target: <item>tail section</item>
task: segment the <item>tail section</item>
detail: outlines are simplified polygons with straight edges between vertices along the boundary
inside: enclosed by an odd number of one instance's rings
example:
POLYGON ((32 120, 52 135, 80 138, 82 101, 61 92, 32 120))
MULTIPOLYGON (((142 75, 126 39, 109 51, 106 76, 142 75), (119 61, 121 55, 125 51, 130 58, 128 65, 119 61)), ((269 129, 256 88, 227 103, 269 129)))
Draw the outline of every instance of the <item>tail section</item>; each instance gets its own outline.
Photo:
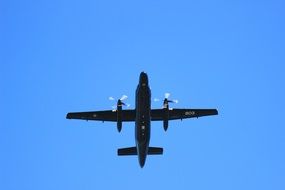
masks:
POLYGON ((163 148, 157 147, 149 147, 148 150, 148 155, 162 155, 163 153, 163 148))
MULTIPOLYGON (((126 156, 137 155, 137 148, 135 147, 127 147, 129 148, 124 148, 118 149, 118 156, 126 156)), ((149 147, 148 150, 148 155, 162 155, 163 153, 163 148, 157 147, 149 147)))
POLYGON ((137 155, 137 148, 135 147, 127 147, 129 148, 124 148, 118 149, 118 156, 124 156, 137 155))

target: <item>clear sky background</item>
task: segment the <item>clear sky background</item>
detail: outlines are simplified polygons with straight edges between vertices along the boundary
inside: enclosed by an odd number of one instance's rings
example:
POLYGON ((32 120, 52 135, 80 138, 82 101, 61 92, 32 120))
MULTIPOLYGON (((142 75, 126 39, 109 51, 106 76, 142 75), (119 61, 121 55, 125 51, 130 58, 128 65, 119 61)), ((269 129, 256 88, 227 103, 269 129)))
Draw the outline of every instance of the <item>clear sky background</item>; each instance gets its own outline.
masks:
MULTIPOLYGON (((34 1, 0 0, 0 161, 0 189, 7 190, 115 189, 133 190, 138 189, 252 190, 285 189, 285 124, 284 120, 285 94, 284 86, 285 78, 285 9, 284 1, 272 0, 251 1, 247 0, 235 1, 181 1, 158 1, 154 0, 140 1, 102 1, 84 0, 78 1, 56 0, 34 1), (123 93, 129 96, 128 102, 134 107, 135 90, 141 70, 148 73, 153 97, 163 97, 164 92, 171 92, 171 96, 181 102, 173 107, 187 108, 218 108, 219 116, 170 122, 169 130, 165 134, 161 122, 152 122, 152 136, 150 145, 164 147, 164 156, 148 156, 145 167, 141 170, 137 157, 117 157, 117 148, 134 146, 134 123, 124 124, 121 134, 117 132, 116 123, 89 122, 77 120, 65 120, 66 112, 110 109, 113 103, 108 100, 109 96, 120 97, 123 93)), ((151 107, 160 108, 162 103, 153 103, 151 107)))

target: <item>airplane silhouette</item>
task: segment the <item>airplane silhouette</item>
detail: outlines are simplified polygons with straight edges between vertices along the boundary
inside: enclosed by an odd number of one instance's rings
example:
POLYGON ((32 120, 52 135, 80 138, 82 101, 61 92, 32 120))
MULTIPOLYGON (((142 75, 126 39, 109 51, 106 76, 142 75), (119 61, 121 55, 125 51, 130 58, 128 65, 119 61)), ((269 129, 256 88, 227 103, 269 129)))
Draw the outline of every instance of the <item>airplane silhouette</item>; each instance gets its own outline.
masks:
MULTIPOLYGON (((123 110, 122 107, 127 104, 123 102, 127 97, 125 95, 117 101, 117 105, 115 110, 94 111, 88 112, 76 112, 68 113, 66 116, 67 119, 71 119, 94 120, 103 121, 117 122, 117 128, 120 133, 122 126, 122 122, 135 122, 135 136, 136 146, 132 147, 118 149, 118 156, 138 155, 138 158, 140 166, 144 167, 147 155, 159 155, 163 154, 163 148, 157 147, 149 147, 150 138, 151 132, 151 121, 163 121, 163 127, 165 131, 168 129, 168 124, 169 120, 183 119, 190 118, 196 118, 204 116, 218 115, 218 111, 215 109, 173 109, 169 108, 169 103, 176 102, 178 101, 174 100, 168 100, 170 94, 166 92, 162 109, 151 109, 151 91, 149 85, 148 77, 145 72, 141 72, 139 79, 139 83, 136 90, 136 105, 135 109, 131 109, 123 110)), ((109 98, 113 100, 115 98, 109 98)))

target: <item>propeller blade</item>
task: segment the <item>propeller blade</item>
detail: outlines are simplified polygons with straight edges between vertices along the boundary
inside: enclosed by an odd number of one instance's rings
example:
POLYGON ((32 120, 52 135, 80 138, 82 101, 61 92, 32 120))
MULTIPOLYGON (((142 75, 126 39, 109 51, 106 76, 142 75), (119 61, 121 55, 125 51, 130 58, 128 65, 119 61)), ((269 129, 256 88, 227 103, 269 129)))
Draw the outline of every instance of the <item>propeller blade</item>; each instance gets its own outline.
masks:
POLYGON ((170 96, 170 93, 165 93, 165 97, 167 100, 170 96))
POLYGON ((157 102, 161 100, 157 98, 154 98, 154 102, 157 102))
POLYGON ((178 103, 180 101, 176 100, 172 100, 173 103, 178 103))
POLYGON ((129 96, 124 95, 119 99, 122 101, 126 100, 128 97, 129 96))
POLYGON ((110 102, 111 101, 112 101, 116 100, 112 97, 109 97, 110 102))
POLYGON ((167 100, 168 103, 178 103, 178 100, 167 100))
MULTIPOLYGON (((129 97, 125 95, 123 95, 118 101, 117 105, 112 106, 113 111, 116 111, 117 110, 117 106, 123 107, 122 106, 130 107, 130 104, 127 104, 123 102, 125 100, 129 97)), ((116 99, 114 97, 110 96, 109 99, 111 101, 115 101, 116 99)))

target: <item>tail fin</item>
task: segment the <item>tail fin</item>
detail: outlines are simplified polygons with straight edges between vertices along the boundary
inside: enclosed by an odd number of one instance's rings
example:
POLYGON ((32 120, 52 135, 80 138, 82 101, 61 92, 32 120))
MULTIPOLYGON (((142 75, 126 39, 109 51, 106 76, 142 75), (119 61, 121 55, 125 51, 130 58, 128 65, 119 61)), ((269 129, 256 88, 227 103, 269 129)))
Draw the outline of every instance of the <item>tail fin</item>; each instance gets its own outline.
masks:
MULTIPOLYGON (((118 156, 124 156, 137 155, 137 148, 135 147, 127 147, 129 148, 124 148, 118 149, 118 156)), ((149 147, 148 150, 148 155, 159 155, 163 154, 163 148, 157 147, 149 147)))

